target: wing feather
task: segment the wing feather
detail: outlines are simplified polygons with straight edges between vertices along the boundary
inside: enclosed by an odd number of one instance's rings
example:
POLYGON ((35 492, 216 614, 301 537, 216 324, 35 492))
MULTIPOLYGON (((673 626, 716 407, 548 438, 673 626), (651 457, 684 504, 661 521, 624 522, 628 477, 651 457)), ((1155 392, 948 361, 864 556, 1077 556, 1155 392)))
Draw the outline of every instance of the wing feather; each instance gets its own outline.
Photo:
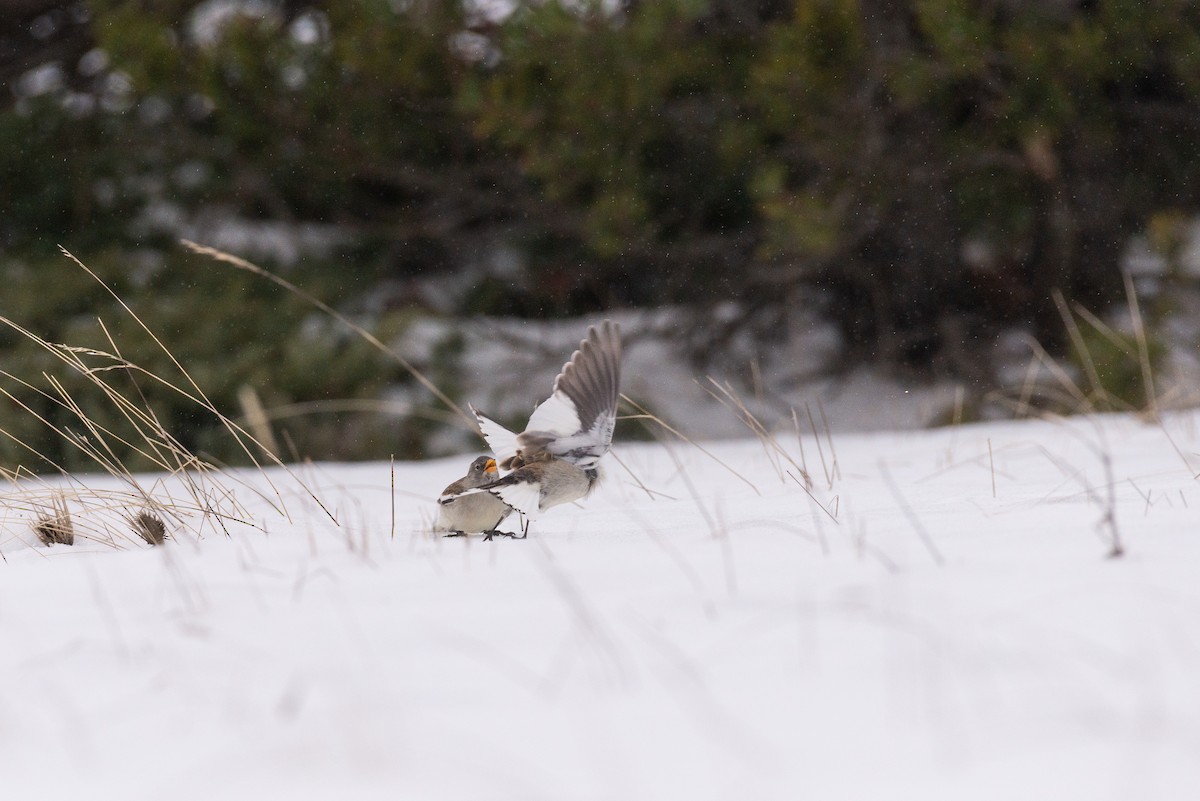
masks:
POLYGON ((571 436, 581 429, 580 416, 572 399, 561 392, 556 391, 536 408, 527 425, 527 431, 544 432, 559 437, 571 436))
POLYGON ((502 479, 490 487, 488 491, 499 498, 508 505, 516 509, 530 519, 536 518, 541 512, 540 506, 541 496, 540 487, 535 483, 526 481, 507 483, 502 479))
POLYGON ((516 455, 518 448, 518 435, 501 425, 473 407, 469 407, 475 416, 486 441, 492 451, 498 465, 503 464, 516 455))
POLYGON ((556 378, 552 396, 535 410, 525 432, 518 436, 516 445, 529 460, 544 451, 583 467, 590 467, 609 449, 615 424, 616 410, 619 395, 621 348, 619 326, 608 319, 598 327, 590 327, 587 336, 556 378))
MULTIPOLYGON (((598 326, 590 327, 586 337, 556 377, 552 395, 536 407, 523 433, 515 434, 472 407, 484 436, 501 466, 511 465, 518 452, 526 463, 544 458, 546 454, 563 459, 584 469, 590 469, 609 450, 614 430, 619 393, 622 348, 619 325, 607 319, 598 326)), ((502 496, 506 502, 528 513, 520 504, 531 504, 527 498, 517 498, 516 503, 502 496)))
POLYGON ((577 412, 579 424, 577 431, 590 431, 597 419, 606 416, 615 416, 619 394, 621 347, 619 326, 608 319, 598 327, 589 328, 588 335, 555 380, 554 389, 556 394, 561 392, 572 401, 577 412))

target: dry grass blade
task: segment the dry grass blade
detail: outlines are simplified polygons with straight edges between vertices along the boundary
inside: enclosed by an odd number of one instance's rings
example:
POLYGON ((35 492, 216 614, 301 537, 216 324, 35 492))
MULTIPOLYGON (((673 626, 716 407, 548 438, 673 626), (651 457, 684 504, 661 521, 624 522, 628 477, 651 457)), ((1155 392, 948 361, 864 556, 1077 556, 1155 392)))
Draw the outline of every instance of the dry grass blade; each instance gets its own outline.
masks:
MULTIPOLYGON (((264 446, 226 416, 220 413, 196 381, 165 344, 117 293, 93 271, 65 248, 60 246, 60 251, 84 271, 109 294, 167 357, 196 393, 203 408, 213 413, 255 466, 261 470, 261 464, 246 441, 250 441, 269 456, 278 465, 286 468, 279 459, 264 446)), ((280 502, 277 508, 283 515, 287 516, 287 509, 282 503, 282 496, 269 477, 264 473, 265 480, 275 493, 280 502)), ((314 497, 315 501, 324 509, 324 505, 314 497)), ((92 374, 89 370, 86 375, 92 374)))
MULTIPOLYGON (((263 410, 266 421, 271 422, 320 414, 365 413, 388 414, 424 419, 443 424, 455 424, 459 419, 454 413, 444 410, 418 406, 405 401, 363 398, 341 398, 337 399, 305 401, 273 406, 263 410)), ((289 443, 289 452, 295 461, 301 461, 293 445, 289 443)))
POLYGON ((1137 353, 1135 349, 1109 325, 1079 303, 1075 303, 1072 310, 1081 317, 1110 344, 1118 351, 1131 358, 1137 358, 1137 353))
POLYGON ((996 476, 992 441, 990 437, 987 440, 989 465, 991 476, 991 485, 992 497, 996 499, 996 476))
POLYGON ((945 566, 945 560, 927 530, 901 492, 885 463, 881 461, 879 465, 880 472, 893 497, 913 529, 918 535, 934 562, 939 566, 945 566))
MULTIPOLYGON (((811 481, 807 481, 803 482, 790 472, 786 474, 804 491, 817 507, 821 509, 835 524, 839 522, 835 513, 823 505, 813 494, 810 489, 811 481)), ((837 496, 834 499, 836 502, 837 496)))
POLYGON ((824 408, 822 400, 818 396, 817 401, 818 409, 822 420, 823 428, 830 451, 831 457, 831 473, 835 479, 841 479, 840 467, 832 438, 831 429, 828 418, 824 408))
POLYGON ((669 433, 696 448, 724 468, 751 488, 756 494, 761 495, 757 487, 750 481, 712 453, 630 398, 622 393, 620 397, 641 414, 627 416, 622 419, 643 420, 653 422, 669 433))
POLYGON ((820 439, 811 410, 810 404, 806 402, 805 407, 806 413, 814 439, 817 445, 818 452, 828 487, 831 491, 833 487, 833 476, 826 461, 820 439))
POLYGON ((479 428, 473 416, 469 415, 408 360, 378 339, 375 335, 355 323, 323 301, 283 278, 251 262, 220 250, 183 239, 180 244, 192 251, 266 279, 294 294, 346 326, 382 353, 397 362, 417 380, 420 384, 465 421, 471 430, 478 432, 479 428))
POLYGON ((805 481, 807 488, 812 489, 812 484, 811 475, 807 468, 807 463, 805 451, 803 443, 803 437, 801 432, 795 407, 791 407, 791 413, 794 430, 797 440, 801 461, 801 474, 805 481))
POLYGON ((712 386, 716 388, 717 392, 701 385, 702 389, 724 407, 731 410, 734 414, 754 435, 759 441, 764 450, 768 461, 778 476, 783 480, 783 469, 779 463, 777 455, 769 445, 770 436, 766 429, 740 398, 736 395, 731 386, 719 384, 715 379, 710 376, 706 378, 712 386))
POLYGON ((260 397, 255 389, 247 383, 238 388, 237 396, 246 424, 253 433, 257 441, 263 444, 264 448, 277 457, 282 453, 260 397))
POLYGON ((1052 295, 1058 311, 1079 358, 1092 389, 1092 395, 1094 399, 1107 402, 1108 396, 1090 351, 1078 326, 1060 290, 1055 289, 1052 295))
MULTIPOLYGON (((811 481, 804 466, 797 463, 776 438, 753 413, 728 383, 721 385, 710 376, 708 380, 720 395, 706 388, 707 393, 724 406, 734 412, 735 416, 757 437, 773 468, 782 481, 785 475, 790 473, 783 468, 779 461, 779 456, 784 459, 811 484, 811 481)), ((801 453, 803 462, 803 451, 801 445, 801 453)))
MULTIPOLYGON (((1072 378, 1042 346, 1036 339, 1029 337, 1025 339, 1032 352, 1034 362, 1040 367, 1044 367, 1058 383, 1062 391, 1077 404, 1071 411, 1091 414, 1096 412, 1095 405, 1072 378)), ((1023 405, 1026 399, 1022 398, 1023 405)))
POLYGON ((615 450, 610 450, 610 454, 618 464, 632 479, 640 490, 646 493, 647 497, 651 500, 655 500, 659 496, 673 500, 677 500, 668 494, 650 489, 619 456, 615 450))
POLYGON ((1147 407, 1146 411, 1156 422, 1162 418, 1159 413, 1157 395, 1154 382, 1148 342, 1145 326, 1132 276, 1125 273, 1125 288, 1136 341, 1138 346, 1138 353, 1147 407))
MULTIPOLYGON (((1040 369, 1036 353, 1031 353, 1030 358, 1027 364, 1018 399, 1010 405, 1015 418, 1020 419, 1027 418, 1032 407, 1031 402, 1033 398, 1040 369)), ((1004 399, 994 392, 989 394, 992 400, 1002 400, 1004 399)))

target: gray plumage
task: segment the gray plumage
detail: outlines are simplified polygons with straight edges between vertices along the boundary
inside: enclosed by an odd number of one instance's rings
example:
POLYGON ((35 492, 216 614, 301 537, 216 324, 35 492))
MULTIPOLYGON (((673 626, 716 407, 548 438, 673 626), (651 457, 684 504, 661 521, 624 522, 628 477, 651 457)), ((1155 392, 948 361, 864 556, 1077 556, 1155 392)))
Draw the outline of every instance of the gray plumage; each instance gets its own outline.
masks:
POLYGON ((510 469, 541 460, 545 454, 563 459, 583 469, 592 468, 609 449, 614 429, 619 392, 622 349, 618 325, 606 319, 599 328, 593 327, 556 378, 552 396, 535 410, 525 431, 516 437, 517 458, 499 461, 501 469, 510 469), (569 413, 567 420, 559 419, 569 413))
POLYGON ((600 472, 598 468, 582 469, 567 461, 544 454, 539 461, 524 464, 509 474, 486 485, 484 489, 497 495, 530 518, 536 518, 541 513, 555 506, 576 501, 588 495, 599 480, 600 472))
POLYGON ((593 489, 601 474, 597 464, 610 447, 615 425, 620 379, 621 344, 619 326, 606 319, 599 327, 589 328, 588 334, 557 376, 551 397, 536 408, 524 432, 515 434, 479 412, 475 414, 500 467, 513 472, 475 489, 472 494, 490 493, 532 519, 551 507, 581 499, 593 489))
POLYGON ((448 485, 439 498, 439 515, 434 527, 434 531, 447 532, 446 536, 460 536, 471 533, 491 533, 512 511, 511 507, 498 497, 486 492, 463 494, 467 490, 482 487, 494 481, 498 475, 495 460, 482 455, 472 462, 465 477, 448 485))

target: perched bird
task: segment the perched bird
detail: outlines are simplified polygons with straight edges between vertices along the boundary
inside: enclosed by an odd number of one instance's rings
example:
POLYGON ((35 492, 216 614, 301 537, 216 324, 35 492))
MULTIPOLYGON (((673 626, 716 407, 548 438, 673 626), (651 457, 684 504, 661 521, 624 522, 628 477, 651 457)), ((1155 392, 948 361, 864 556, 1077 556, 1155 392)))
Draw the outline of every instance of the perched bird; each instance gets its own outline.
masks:
POLYGON ((529 521, 549 508, 585 497, 594 487, 601 473, 597 464, 610 447, 615 425, 620 379, 621 343, 618 325, 606 319, 599 327, 590 327, 588 334, 554 381, 553 394, 535 409, 524 432, 517 435, 477 410, 472 409, 500 468, 512 472, 467 492, 474 494, 490 494, 526 517, 522 536, 527 536, 529 521))
POLYGON ((487 485, 498 478, 496 460, 483 455, 471 463, 466 476, 448 485, 438 499, 439 514, 433 530, 448 532, 443 536, 452 537, 482 532, 488 540, 496 533, 496 528, 513 510, 501 499, 488 493, 462 494, 467 490, 487 485))

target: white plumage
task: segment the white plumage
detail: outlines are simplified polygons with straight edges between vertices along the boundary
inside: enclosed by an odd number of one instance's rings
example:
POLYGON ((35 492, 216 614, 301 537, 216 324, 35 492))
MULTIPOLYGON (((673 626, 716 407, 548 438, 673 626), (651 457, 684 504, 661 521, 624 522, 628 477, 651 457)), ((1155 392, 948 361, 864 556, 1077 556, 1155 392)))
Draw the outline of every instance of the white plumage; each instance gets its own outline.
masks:
POLYGON ((574 501, 587 495, 599 478, 598 462, 610 448, 615 425, 620 379, 621 344, 619 326, 606 319, 600 326, 589 328, 588 334, 557 376, 551 396, 535 409, 524 431, 519 434, 510 431, 481 412, 472 409, 500 468, 511 472, 490 483, 463 493, 489 492, 531 519, 553 506, 574 501))

